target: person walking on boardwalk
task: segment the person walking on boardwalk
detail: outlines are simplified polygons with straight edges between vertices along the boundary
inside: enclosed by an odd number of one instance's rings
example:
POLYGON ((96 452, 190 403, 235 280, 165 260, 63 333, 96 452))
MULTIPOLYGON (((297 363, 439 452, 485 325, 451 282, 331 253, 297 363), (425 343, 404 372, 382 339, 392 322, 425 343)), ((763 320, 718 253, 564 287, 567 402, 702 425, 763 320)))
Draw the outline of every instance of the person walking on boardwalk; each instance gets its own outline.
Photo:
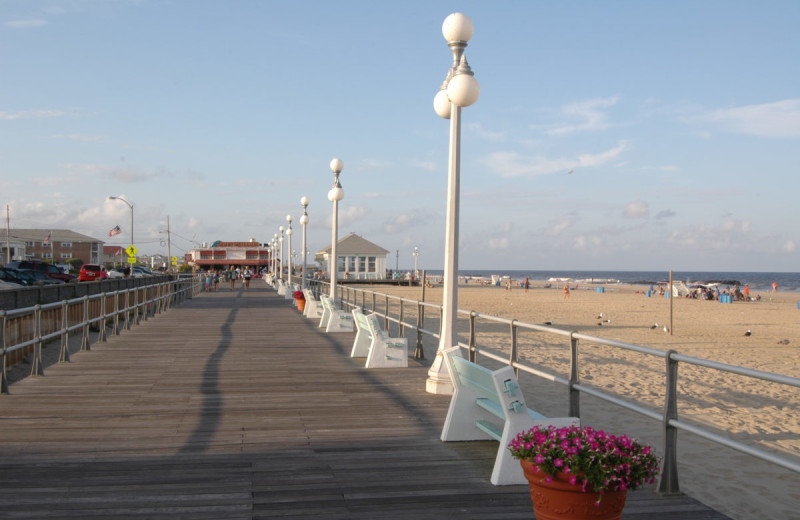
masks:
POLYGON ((243 272, 242 277, 243 275, 243 285, 245 289, 245 290, 249 290, 250 282, 252 274, 249 267, 246 267, 243 272))
POLYGON ((230 265, 226 273, 226 274, 230 283, 230 288, 232 291, 235 287, 236 274, 233 267, 231 266, 230 265))

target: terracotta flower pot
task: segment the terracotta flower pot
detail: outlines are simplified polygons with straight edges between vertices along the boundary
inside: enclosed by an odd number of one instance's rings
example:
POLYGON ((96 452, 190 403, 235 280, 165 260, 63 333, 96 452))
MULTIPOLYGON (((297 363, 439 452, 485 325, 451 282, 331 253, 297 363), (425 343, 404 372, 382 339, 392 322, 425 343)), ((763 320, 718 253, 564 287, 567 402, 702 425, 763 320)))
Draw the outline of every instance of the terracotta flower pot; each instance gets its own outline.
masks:
POLYGON ((546 475, 543 471, 534 472, 535 464, 524 460, 520 460, 524 474, 529 483, 534 512, 537 520, 620 520, 626 501, 627 490, 621 491, 606 491, 603 495, 599 505, 595 505, 598 495, 590 488, 585 492, 581 491, 581 486, 570 484, 567 475, 560 473, 553 477, 553 481, 549 483, 544 482, 546 475))
POLYGON ((297 309, 300 311, 304 311, 305 303, 305 299, 301 299, 297 298, 296 300, 295 298, 297 309))

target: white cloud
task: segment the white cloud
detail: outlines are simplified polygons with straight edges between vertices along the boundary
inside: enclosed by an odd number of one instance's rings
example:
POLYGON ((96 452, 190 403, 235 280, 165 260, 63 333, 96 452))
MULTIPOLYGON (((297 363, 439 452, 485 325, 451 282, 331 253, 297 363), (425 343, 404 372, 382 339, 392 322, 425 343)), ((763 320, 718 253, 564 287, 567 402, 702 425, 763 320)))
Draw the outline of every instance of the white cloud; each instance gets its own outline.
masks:
POLYGON ((629 203, 623 210, 623 215, 627 218, 647 218, 649 215, 649 207, 647 202, 640 200, 629 203))
POLYGON ((495 131, 495 132, 484 129, 482 125, 478 123, 470 123, 464 126, 468 130, 472 133, 485 140, 490 141, 498 141, 503 140, 507 137, 508 133, 501 131, 495 131))
POLYGON ((77 141, 82 143, 101 142, 104 138, 100 136, 96 136, 75 134, 57 134, 52 136, 53 138, 57 139, 72 140, 77 141))
POLYGON ((20 29, 35 28, 45 26, 49 24, 46 20, 40 19, 32 19, 28 20, 17 20, 5 22, 3 25, 10 28, 15 29, 20 29))
POLYGON ((66 116, 67 112, 60 110, 27 110, 29 111, 8 112, 0 111, 0 120, 32 119, 38 119, 60 117, 66 116))
POLYGON ((511 242, 508 237, 498 237, 489 239, 488 244, 490 249, 499 249, 501 250, 509 248, 511 242))
POLYGON ((539 156, 524 156, 516 152, 503 151, 491 153, 481 162, 498 175, 505 178, 527 176, 535 176, 566 172, 574 169, 595 167, 611 163, 631 147, 627 141, 622 141, 613 148, 597 154, 582 154, 575 158, 550 158, 539 156))
POLYGON ((577 221, 577 215, 573 213, 561 215, 549 221, 548 226, 544 231, 545 235, 550 236, 557 236, 575 225, 577 221))
POLYGON ((715 124, 721 130, 766 137, 800 137, 800 99, 789 99, 776 102, 757 105, 750 105, 716 110, 700 116, 698 120, 715 124))
POLYGON ((594 131, 607 129, 610 125, 607 114, 604 110, 613 106, 618 102, 617 96, 608 98, 595 98, 571 103, 562 107, 560 113, 569 120, 577 120, 577 122, 563 125, 546 132, 551 135, 561 135, 574 132, 583 131, 594 131))

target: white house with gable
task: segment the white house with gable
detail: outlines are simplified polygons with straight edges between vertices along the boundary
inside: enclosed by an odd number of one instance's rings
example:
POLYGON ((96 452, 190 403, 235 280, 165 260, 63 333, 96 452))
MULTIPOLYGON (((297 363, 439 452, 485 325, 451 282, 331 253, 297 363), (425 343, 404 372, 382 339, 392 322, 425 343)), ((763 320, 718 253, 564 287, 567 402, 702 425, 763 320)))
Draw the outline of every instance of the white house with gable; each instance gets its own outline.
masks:
MULTIPOLYGON (((386 277, 387 259, 389 251, 355 234, 351 233, 337 242, 337 259, 338 273, 337 278, 341 280, 350 279, 382 279, 386 277)), ((331 260, 331 245, 315 253, 315 260, 321 271, 329 272, 331 260)))

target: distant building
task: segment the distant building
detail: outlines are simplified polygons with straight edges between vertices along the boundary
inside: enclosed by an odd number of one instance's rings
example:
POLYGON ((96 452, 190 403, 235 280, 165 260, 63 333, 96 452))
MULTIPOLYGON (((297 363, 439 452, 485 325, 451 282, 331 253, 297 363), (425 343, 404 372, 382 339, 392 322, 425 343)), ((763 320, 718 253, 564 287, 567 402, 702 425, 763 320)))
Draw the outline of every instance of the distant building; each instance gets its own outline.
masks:
POLYGON ((205 245, 191 250, 185 257, 188 263, 199 270, 221 270, 230 267, 250 267, 258 270, 269 267, 270 259, 270 249, 252 239, 247 242, 227 242, 217 241, 209 246, 205 245))
MULTIPOLYGON (((10 229, 9 238, 17 246, 11 245, 12 255, 12 260, 39 259, 59 264, 78 259, 85 264, 101 264, 103 241, 78 233, 69 230, 59 229, 48 230, 38 229, 10 229)), ((3 243, 3 263, 6 256, 5 243, 3 243)))
MULTIPOLYGON (((387 262, 389 251, 355 234, 351 233, 337 242, 337 263, 338 267, 337 276, 338 280, 351 279, 380 279, 385 278, 387 262)), ((331 245, 316 253, 315 260, 319 265, 321 271, 329 272, 330 267, 331 245)))
POLYGON ((103 259, 102 264, 111 266, 127 264, 127 254, 124 247, 120 246, 103 246, 103 259))

